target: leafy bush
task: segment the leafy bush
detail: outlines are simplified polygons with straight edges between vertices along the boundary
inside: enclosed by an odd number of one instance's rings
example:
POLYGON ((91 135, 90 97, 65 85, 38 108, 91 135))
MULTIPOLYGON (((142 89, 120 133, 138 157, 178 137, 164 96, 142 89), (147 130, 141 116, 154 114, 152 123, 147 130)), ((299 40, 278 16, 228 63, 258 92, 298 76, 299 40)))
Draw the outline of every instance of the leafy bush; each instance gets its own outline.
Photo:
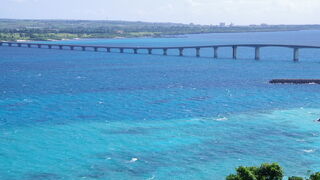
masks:
MULTIPOLYGON (((247 167, 241 166, 237 168, 236 169, 237 174, 231 174, 225 178, 227 179, 225 180, 282 180, 284 175, 283 169, 282 168, 279 164, 275 163, 270 164, 266 163, 265 163, 258 167, 247 167)), ((307 179, 300 177, 293 176, 288 178, 288 180, 320 180, 320 172, 313 174, 307 179)))
POLYGON ((292 176, 294 177, 289 177, 289 179, 287 180, 304 180, 304 178, 300 177, 292 176))
POLYGON ((226 179, 229 180, 281 180, 283 177, 283 171, 281 167, 276 163, 271 163, 273 164, 264 163, 266 164, 263 164, 259 167, 245 167, 241 166, 236 169, 237 174, 236 175, 232 174, 227 177, 226 179))
POLYGON ((311 175, 309 179, 310 180, 320 180, 320 172, 318 172, 316 173, 311 175))

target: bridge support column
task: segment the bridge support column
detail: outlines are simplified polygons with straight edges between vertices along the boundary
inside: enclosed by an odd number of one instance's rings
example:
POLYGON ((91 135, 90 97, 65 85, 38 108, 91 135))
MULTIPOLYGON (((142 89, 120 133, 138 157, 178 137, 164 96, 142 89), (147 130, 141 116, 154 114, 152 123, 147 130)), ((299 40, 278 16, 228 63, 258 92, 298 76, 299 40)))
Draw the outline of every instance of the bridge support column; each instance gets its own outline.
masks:
POLYGON ((120 48, 120 53, 124 53, 124 49, 122 48, 120 48))
POLYGON ((135 55, 136 54, 138 53, 138 49, 134 48, 136 49, 133 49, 135 55))
POLYGON ((85 51, 86 49, 86 47, 82 47, 82 51, 85 51))
POLYGON ((200 57, 200 48, 196 48, 196 57, 200 57))
POLYGON ((152 49, 148 49, 148 54, 152 54, 152 49))
POLYGON ((98 48, 96 47, 94 47, 94 51, 97 52, 98 50, 98 48))
POLYGON ((4 45, 2 44, 4 43, 0 42, 0 46, 4 45))
POLYGON ((48 45, 48 49, 52 49, 52 45, 48 45))
POLYGON ((107 52, 110 53, 111 52, 111 48, 107 48, 107 52))
POLYGON ((59 49, 62 50, 63 48, 63 46, 61 45, 59 45, 59 49))
POLYGON ((255 60, 260 60, 260 47, 255 47, 255 60))
POLYGON ((74 46, 70 46, 70 50, 74 50, 74 46))
POLYGON ((184 48, 179 48, 179 56, 183 56, 184 48))
POLYGON ((21 44, 18 44, 18 47, 21 47, 21 44))
POLYGON ((237 46, 232 46, 233 52, 233 59, 237 59, 237 46))
POLYGON ((38 48, 41 48, 41 45, 39 43, 38 48))
POLYGON ((163 49, 163 55, 167 56, 167 49, 163 49))
POLYGON ((218 58, 218 47, 214 47, 214 58, 218 58))
POLYGON ((295 58, 293 58, 294 62, 298 62, 299 60, 299 48, 294 48, 294 53, 293 57, 295 58))
POLYGON ((31 48, 31 44, 27 44, 27 47, 30 48, 31 48))
POLYGON ((13 43, 8 43, 8 47, 9 45, 11 48, 12 44, 13 43))

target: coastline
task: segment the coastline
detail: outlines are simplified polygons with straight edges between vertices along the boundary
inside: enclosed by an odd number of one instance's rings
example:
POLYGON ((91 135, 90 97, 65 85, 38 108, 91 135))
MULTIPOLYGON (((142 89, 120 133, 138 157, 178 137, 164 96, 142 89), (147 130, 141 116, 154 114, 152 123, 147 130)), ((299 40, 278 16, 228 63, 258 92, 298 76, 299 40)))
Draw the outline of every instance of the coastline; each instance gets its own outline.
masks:
POLYGON ((159 23, 141 22, 119 21, 73 21, 63 20, 59 21, 41 20, 30 20, 26 19, 22 20, 13 19, 3 20, 0 19, 0 40, 3 41, 57 41, 96 38, 96 39, 101 38, 115 39, 130 38, 177 38, 187 34, 197 34, 220 33, 241 33, 264 32, 280 32, 289 31, 312 30, 320 30, 320 24, 307 25, 309 24, 301 25, 265 25, 232 25, 228 26, 214 25, 184 24, 178 23, 159 23))
MULTIPOLYGON (((220 34, 224 33, 228 34, 241 33, 258 33, 277 32, 286 32, 305 31, 309 31, 307 30, 275 30, 269 31, 265 30, 267 31, 242 31, 222 32, 210 32, 196 33, 198 32, 193 33, 189 33, 173 34, 164 34, 148 36, 127 36, 103 37, 84 37, 78 38, 80 37, 73 38, 53 39, 44 39, 46 40, 40 39, 31 40, 27 39, 23 39, 11 40, 14 42, 26 42, 45 41, 51 41, 49 42, 60 41, 78 40, 91 39, 121 39, 140 38, 185 38, 188 36, 187 35, 206 34, 220 34)), ((6 40, 1 40, 0 38, 0 41, 4 41, 6 40)))

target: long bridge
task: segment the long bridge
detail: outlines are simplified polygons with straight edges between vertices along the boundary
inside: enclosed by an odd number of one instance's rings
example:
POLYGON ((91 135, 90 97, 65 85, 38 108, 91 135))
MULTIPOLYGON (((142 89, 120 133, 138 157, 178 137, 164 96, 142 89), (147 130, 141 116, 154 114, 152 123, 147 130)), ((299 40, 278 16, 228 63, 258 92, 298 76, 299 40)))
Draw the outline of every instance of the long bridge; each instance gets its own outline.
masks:
POLYGON ((140 50, 147 50, 148 54, 152 54, 153 50, 162 50, 163 55, 168 55, 167 51, 171 49, 175 49, 179 51, 179 56, 184 56, 184 49, 196 49, 196 57, 201 57, 200 50, 204 48, 212 48, 214 53, 213 57, 218 58, 218 48, 228 47, 232 48, 232 58, 236 60, 238 55, 237 51, 238 47, 250 47, 254 49, 255 55, 255 60, 260 60, 260 49, 264 47, 280 47, 289 48, 293 50, 293 61, 295 62, 299 61, 299 49, 320 49, 320 46, 295 45, 268 44, 244 44, 222 45, 216 45, 194 46, 181 46, 173 47, 175 46, 161 47, 154 47, 132 46, 110 46, 88 45, 64 44, 37 43, 25 42, 10 42, 0 41, 0 46, 19 47, 26 47, 30 48, 35 47, 39 48, 58 49, 64 49, 75 50, 75 48, 80 48, 80 50, 85 51, 91 49, 97 51, 100 49, 104 49, 108 52, 111 52, 111 49, 118 49, 120 53, 124 53, 124 50, 133 50, 134 54, 138 54, 140 50))

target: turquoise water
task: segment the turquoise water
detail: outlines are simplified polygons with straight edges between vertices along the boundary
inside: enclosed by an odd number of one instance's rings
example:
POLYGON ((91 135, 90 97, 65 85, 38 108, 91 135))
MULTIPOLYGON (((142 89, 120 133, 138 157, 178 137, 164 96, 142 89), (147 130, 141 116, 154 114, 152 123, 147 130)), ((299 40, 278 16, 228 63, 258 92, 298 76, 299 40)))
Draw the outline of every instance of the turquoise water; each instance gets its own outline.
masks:
MULTIPOLYGON (((313 121, 320 118, 320 96, 319 85, 268 85, 268 80, 275 78, 320 78, 320 50, 302 50, 300 63, 292 63, 292 50, 284 48, 262 48, 262 61, 253 61, 254 49, 246 48, 239 48, 239 60, 231 60, 231 49, 223 48, 219 51, 221 58, 217 60, 212 58, 212 48, 201 51, 203 58, 194 58, 195 50, 186 50, 187 57, 177 57, 178 51, 169 51, 170 56, 150 55, 133 55, 128 50, 126 54, 99 52, 37 49, 0 47, 0 180, 37 179, 144 179, 148 180, 157 179, 223 179, 227 175, 234 172, 235 167, 241 165, 258 165, 263 162, 279 162, 289 175, 306 175, 308 170, 320 171, 320 123, 313 121)), ((218 34, 190 35, 173 38, 104 39, 96 40, 64 41, 61 43, 105 44, 151 46, 196 45, 244 43, 270 43, 320 45, 320 31, 218 34)))

